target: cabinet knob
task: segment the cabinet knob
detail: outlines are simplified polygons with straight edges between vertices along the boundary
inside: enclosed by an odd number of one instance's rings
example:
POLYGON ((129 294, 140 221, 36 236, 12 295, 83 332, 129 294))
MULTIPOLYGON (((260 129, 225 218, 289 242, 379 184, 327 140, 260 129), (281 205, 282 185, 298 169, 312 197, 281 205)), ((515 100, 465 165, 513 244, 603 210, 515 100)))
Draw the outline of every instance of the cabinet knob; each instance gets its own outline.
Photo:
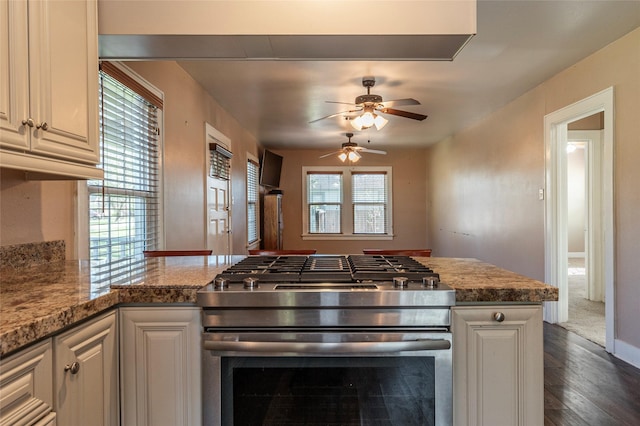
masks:
POLYGON ((44 131, 48 130, 48 124, 45 122, 40 123, 42 124, 36 125, 37 130, 38 129, 42 129, 44 131))
POLYGON ((64 371, 68 371, 72 374, 74 374, 74 375, 78 373, 80 368, 80 364, 77 361, 70 364, 68 364, 64 367, 64 371))
POLYGON ((500 312, 495 312, 493 315, 493 319, 498 322, 502 322, 505 320, 505 316, 504 313, 500 312))
POLYGON ((22 125, 25 126, 34 127, 34 122, 32 118, 29 118, 25 120, 22 120, 22 125))

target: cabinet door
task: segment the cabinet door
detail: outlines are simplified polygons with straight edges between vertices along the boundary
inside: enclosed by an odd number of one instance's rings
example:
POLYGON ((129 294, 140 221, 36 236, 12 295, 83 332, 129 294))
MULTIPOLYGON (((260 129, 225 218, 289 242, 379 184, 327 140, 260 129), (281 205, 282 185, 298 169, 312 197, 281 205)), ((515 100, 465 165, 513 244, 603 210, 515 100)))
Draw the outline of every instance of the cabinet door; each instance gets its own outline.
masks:
POLYGON ((55 358, 54 384, 55 393, 54 397, 58 423, 62 425, 119 425, 118 408, 118 394, 117 341, 116 312, 112 311, 85 324, 80 325, 54 338, 55 358))
POLYGON ((543 425, 543 361, 542 306, 498 306, 483 307, 454 307, 452 317, 452 325, 454 344, 453 356, 454 376, 454 425, 543 425))
POLYGON ((75 0, 67 1, 43 0, 29 2, 29 61, 30 91, 30 116, 34 121, 35 126, 32 130, 31 151, 72 160, 95 164, 99 162, 98 137, 98 65, 97 42, 97 0, 75 0))
POLYGON ((121 399, 123 424, 143 426, 169 425, 174 426, 187 426, 201 424, 201 340, 200 309, 196 307, 124 307, 120 309, 121 315, 121 374, 122 388, 121 399))
POLYGON ((55 414, 53 412, 52 349, 51 340, 49 339, 2 360, 0 364, 0 424, 49 424, 46 422, 55 422, 55 414))
POLYGON ((9 146, 28 150, 30 146, 30 129, 22 124, 22 120, 26 120, 29 116, 28 38, 27 7, 26 1, 0 0, 0 145, 9 146))

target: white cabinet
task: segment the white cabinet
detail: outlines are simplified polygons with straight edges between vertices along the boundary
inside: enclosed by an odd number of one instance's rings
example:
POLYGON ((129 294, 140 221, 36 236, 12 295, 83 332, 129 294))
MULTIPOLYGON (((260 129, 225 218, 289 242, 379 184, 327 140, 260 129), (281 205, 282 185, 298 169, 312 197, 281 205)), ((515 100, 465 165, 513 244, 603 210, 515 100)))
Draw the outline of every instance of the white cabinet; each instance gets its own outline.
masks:
POLYGON ((542 305, 495 305, 491 306, 455 306, 452 314, 454 386, 454 425, 540 425, 544 424, 542 305))
POLYGON ((49 425, 56 425, 56 415, 53 410, 52 357, 52 349, 51 340, 49 339, 2 360, 0 364, 0 424, 49 425))
POLYGON ((98 114, 97 0, 71 0, 67 1, 47 0, 0 0, 0 166, 20 169, 40 173, 51 173, 71 177, 76 174, 82 177, 100 177, 102 172, 94 166, 99 162, 98 114))
POLYGON ((58 423, 62 425, 92 425, 115 426, 119 424, 118 385, 117 319, 116 311, 112 311, 88 322, 75 327, 66 332, 54 337, 54 397, 58 423))
POLYGON ((126 425, 158 425, 185 426, 201 424, 201 332, 200 309, 196 307, 178 307, 165 306, 161 307, 120 307, 121 335, 121 394, 122 422, 126 425))

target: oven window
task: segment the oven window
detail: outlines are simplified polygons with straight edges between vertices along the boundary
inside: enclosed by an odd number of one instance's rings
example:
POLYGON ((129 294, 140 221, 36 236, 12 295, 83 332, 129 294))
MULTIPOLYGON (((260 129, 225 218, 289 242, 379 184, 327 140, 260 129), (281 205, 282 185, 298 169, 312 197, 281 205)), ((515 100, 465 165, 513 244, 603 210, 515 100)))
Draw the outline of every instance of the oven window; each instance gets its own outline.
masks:
POLYGON ((406 357, 288 357, 278 358, 246 357, 222 358, 223 380, 223 425, 401 425, 435 425, 435 363, 433 357, 406 357))

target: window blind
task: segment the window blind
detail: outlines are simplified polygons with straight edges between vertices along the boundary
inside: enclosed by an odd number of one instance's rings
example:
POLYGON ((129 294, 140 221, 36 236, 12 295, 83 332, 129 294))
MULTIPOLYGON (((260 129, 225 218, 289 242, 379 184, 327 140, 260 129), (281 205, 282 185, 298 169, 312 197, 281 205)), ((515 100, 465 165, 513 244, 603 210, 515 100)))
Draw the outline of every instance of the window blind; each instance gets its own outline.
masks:
POLYGON ((354 234, 386 234, 388 229, 387 222, 387 203, 388 199, 387 192, 387 174, 383 172, 373 173, 360 173, 354 172, 352 175, 352 199, 354 234))
POLYGON ((247 165, 247 239, 248 244, 252 244, 258 240, 259 203, 259 185, 258 181, 259 171, 259 164, 252 160, 248 160, 247 165))
POLYGON ((135 91, 105 72, 100 71, 100 114, 101 164, 104 170, 104 181, 88 181, 89 203, 89 243, 93 282, 108 281, 114 282, 130 280, 142 267, 142 251, 156 249, 159 239, 159 193, 160 189, 158 108, 135 91))
POLYGON ((307 199, 308 215, 309 233, 326 233, 337 234, 342 232, 342 210, 343 188, 342 173, 307 173, 307 199))

